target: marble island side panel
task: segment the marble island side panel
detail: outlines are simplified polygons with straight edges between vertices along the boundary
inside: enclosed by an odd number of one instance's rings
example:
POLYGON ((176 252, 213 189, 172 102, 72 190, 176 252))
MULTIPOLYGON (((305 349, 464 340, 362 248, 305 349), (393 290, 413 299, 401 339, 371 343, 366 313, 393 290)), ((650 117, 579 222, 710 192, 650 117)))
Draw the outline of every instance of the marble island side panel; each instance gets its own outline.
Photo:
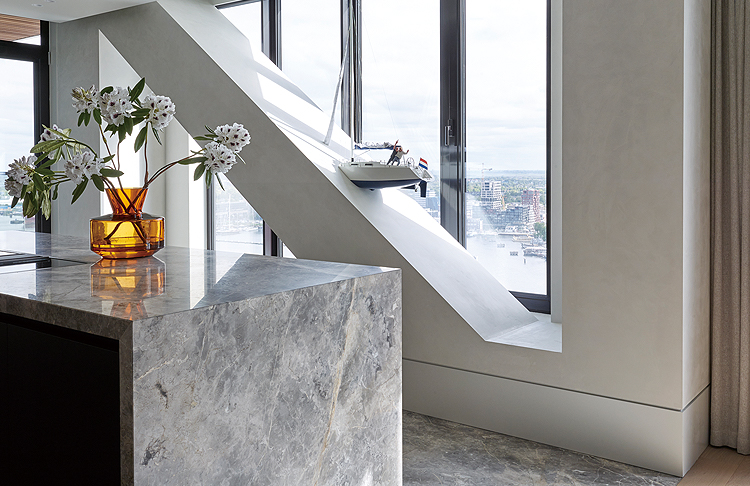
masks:
POLYGON ((133 383, 135 484, 390 484, 401 484, 401 293, 399 272, 391 272, 285 292, 192 312, 142 320, 134 323, 133 383))

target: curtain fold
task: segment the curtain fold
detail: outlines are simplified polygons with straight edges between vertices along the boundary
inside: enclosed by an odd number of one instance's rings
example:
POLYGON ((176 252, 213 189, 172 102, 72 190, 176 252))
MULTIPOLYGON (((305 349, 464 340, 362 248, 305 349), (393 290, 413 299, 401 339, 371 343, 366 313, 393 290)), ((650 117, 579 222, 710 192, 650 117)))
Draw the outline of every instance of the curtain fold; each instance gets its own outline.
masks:
POLYGON ((710 440, 712 445, 736 448, 741 454, 750 454, 750 79, 750 9, 743 0, 712 0, 712 126, 711 130, 712 220, 711 253, 712 282, 711 333, 712 337, 711 418, 710 440))

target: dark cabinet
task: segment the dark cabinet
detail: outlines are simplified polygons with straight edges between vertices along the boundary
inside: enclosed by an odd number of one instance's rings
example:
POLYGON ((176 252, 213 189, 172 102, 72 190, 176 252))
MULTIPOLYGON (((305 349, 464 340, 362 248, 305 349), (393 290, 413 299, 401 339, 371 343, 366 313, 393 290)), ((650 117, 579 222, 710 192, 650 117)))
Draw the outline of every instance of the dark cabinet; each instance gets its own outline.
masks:
POLYGON ((120 484, 119 362, 117 341, 7 315, 0 313, 0 416, 2 420, 0 439, 0 483, 12 485, 61 484, 83 484, 111 485, 120 484))

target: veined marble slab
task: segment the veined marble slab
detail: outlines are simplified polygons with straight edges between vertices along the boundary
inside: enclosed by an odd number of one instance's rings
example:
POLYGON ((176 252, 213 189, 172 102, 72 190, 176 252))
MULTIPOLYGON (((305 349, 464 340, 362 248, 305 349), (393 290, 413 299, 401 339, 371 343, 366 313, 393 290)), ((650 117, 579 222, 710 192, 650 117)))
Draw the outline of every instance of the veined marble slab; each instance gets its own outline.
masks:
POLYGON ((0 312, 116 339, 120 346, 122 484, 146 485, 223 484, 401 484, 401 272, 393 269, 175 248, 162 249, 155 257, 118 262, 114 268, 87 251, 87 240, 52 235, 0 232, 0 248, 86 262, 80 265, 17 272, 0 281, 0 312))

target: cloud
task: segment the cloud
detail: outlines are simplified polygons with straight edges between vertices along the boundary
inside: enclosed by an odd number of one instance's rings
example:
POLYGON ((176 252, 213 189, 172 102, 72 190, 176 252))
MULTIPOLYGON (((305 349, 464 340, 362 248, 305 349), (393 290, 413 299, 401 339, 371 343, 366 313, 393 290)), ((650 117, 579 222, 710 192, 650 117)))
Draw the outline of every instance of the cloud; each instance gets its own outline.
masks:
POLYGON ((29 62, 0 59, 0 72, 4 73, 0 78, 0 171, 6 171, 9 163, 23 155, 27 155, 29 150, 34 145, 34 129, 33 64, 29 62))

